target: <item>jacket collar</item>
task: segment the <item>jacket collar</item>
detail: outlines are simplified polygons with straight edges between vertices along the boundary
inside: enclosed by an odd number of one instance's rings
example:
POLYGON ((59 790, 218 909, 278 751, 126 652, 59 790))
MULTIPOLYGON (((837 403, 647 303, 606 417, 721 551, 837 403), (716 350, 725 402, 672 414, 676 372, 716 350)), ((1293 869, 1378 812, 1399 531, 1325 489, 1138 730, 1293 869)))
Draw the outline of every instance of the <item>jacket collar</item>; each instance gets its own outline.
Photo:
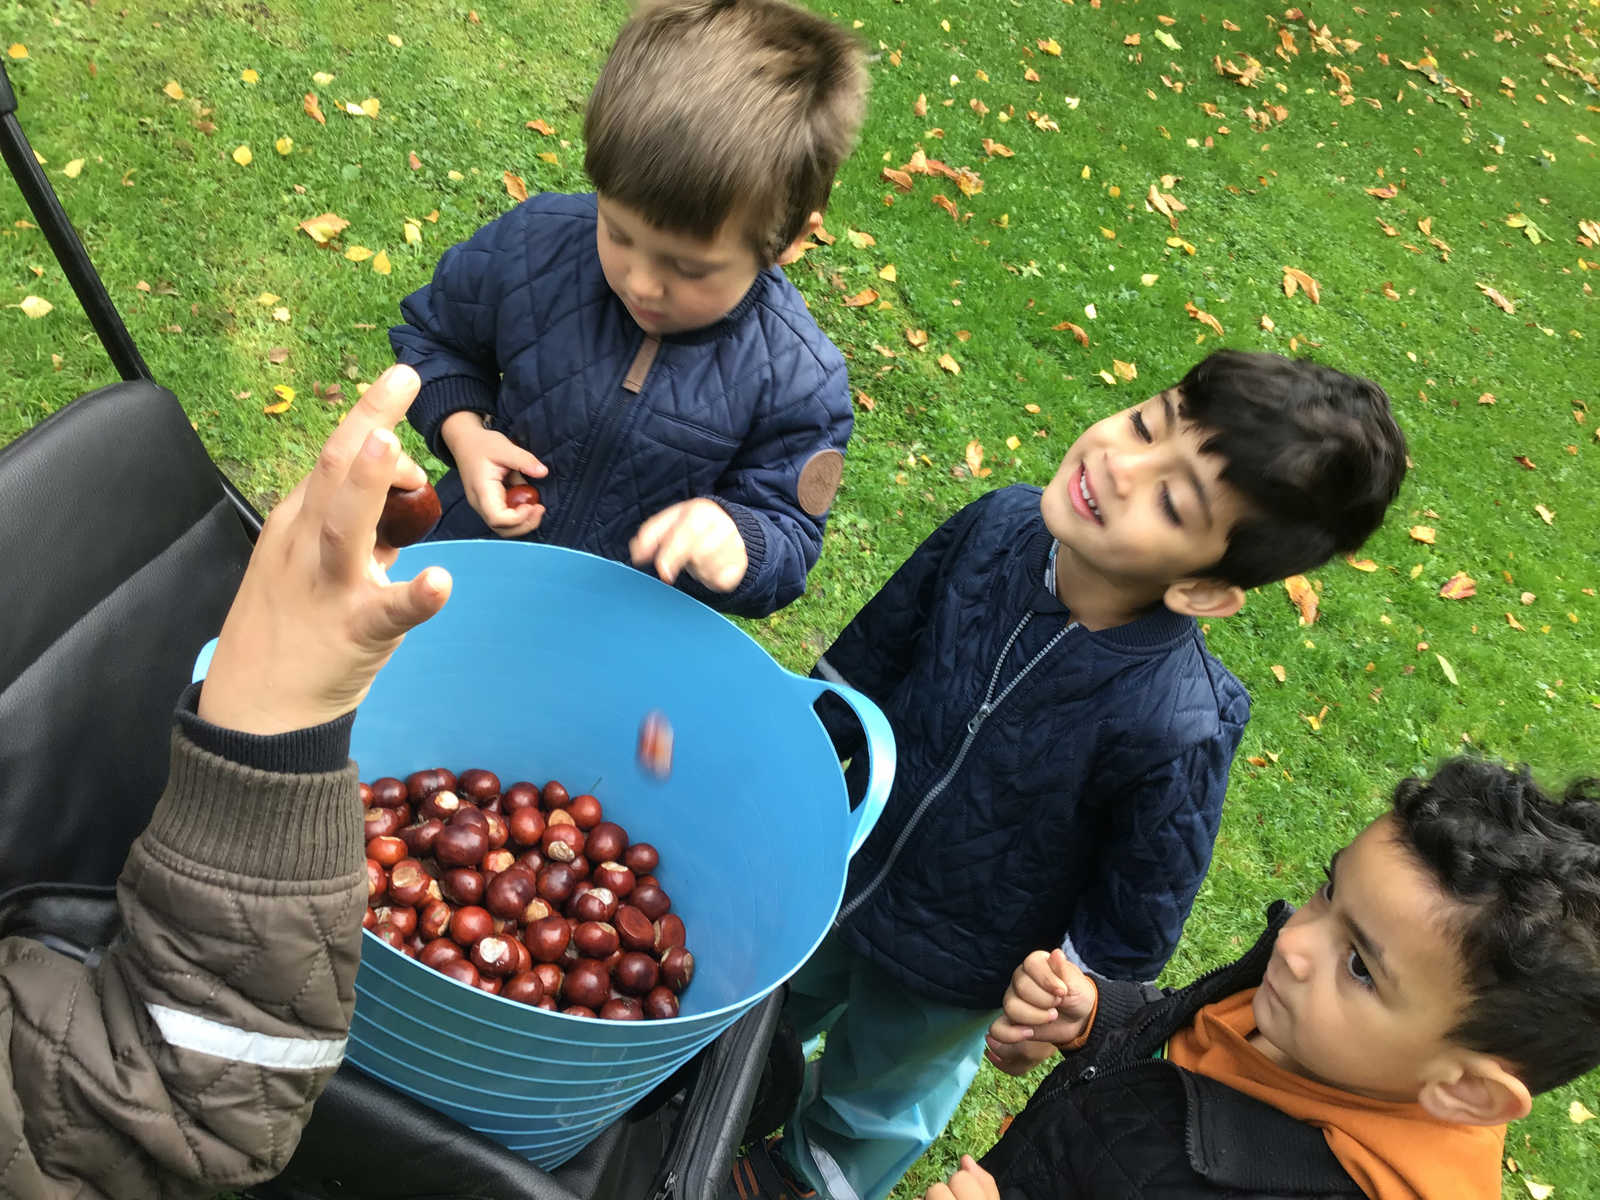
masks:
MULTIPOLYGON (((1158 606, 1132 622, 1098 631, 1085 631, 1087 635, 1108 646, 1132 653, 1163 651, 1193 634, 1197 624, 1193 618, 1173 612, 1164 606, 1158 606)), ((1053 576, 1051 565, 1055 542, 1040 516, 1035 519, 1035 526, 1021 542, 1021 561, 1030 586, 1030 607, 1036 613, 1071 617, 1070 609, 1062 603, 1046 582, 1047 576, 1053 576)))

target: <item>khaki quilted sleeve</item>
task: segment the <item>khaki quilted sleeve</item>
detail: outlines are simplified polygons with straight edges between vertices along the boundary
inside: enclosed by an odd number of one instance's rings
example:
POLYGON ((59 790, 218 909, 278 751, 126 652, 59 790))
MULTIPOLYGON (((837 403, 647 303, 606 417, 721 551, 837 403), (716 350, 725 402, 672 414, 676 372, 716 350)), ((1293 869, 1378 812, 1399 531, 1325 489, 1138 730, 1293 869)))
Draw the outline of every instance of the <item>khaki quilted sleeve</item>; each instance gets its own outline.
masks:
POLYGON ((96 966, 88 968, 29 940, 0 943, 0 1195, 33 1198, 99 1196, 208 1197, 270 1177, 283 1169, 316 1097, 342 1058, 354 997, 366 887, 354 766, 324 774, 281 774, 240 767, 175 736, 169 784, 149 827, 133 846, 118 885, 125 930, 96 966))

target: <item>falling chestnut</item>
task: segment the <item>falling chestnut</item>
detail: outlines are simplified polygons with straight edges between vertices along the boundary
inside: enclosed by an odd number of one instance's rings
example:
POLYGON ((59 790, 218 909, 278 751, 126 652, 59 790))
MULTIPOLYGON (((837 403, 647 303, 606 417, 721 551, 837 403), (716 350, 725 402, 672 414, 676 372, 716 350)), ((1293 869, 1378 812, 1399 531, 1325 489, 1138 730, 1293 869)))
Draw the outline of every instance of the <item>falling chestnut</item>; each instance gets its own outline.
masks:
POLYGON ((425 483, 416 489, 389 488, 377 529, 378 540, 389 547, 400 548, 422 540, 440 520, 442 509, 437 493, 430 483, 425 483))

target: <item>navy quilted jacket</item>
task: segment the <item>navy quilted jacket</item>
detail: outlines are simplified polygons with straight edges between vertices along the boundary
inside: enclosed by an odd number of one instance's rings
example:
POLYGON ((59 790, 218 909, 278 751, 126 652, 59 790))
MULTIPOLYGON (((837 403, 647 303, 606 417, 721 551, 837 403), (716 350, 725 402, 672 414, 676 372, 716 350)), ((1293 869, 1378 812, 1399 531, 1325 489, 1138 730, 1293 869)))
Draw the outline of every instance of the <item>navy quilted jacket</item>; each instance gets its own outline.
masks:
MULTIPOLYGON (((628 562, 628 541, 645 519, 670 505, 699 495, 713 498, 732 516, 746 544, 750 568, 734 593, 713 593, 682 575, 684 589, 725 612, 762 616, 798 598, 820 551, 826 511, 809 512, 799 499, 799 473, 820 452, 843 452, 853 424, 844 359, 811 318, 799 293, 778 269, 765 270, 726 318, 702 330, 648 339, 605 282, 596 248, 595 196, 542 194, 522 203, 444 254, 431 282, 401 303, 406 323, 390 330, 396 358, 418 370, 423 385, 409 417, 436 455, 450 462, 438 430, 446 416, 464 410, 491 415, 494 427, 541 458, 551 473, 538 482, 548 514, 529 540, 553 543, 628 562)), ((433 538, 494 537, 467 502, 454 470, 437 485, 445 512, 433 538)))
POLYGON ((1280 902, 1270 912, 1268 930, 1246 956, 1203 977, 1185 989, 1163 991, 1131 984, 1101 981, 1099 1003, 1087 1044, 1065 1056, 981 1164, 995 1176, 1002 1200, 1281 1200, 1316 1197, 1364 1200, 1363 1192, 1333 1155, 1321 1130, 1219 1082, 1152 1057, 1206 1005, 1259 984, 1278 931, 1292 910, 1280 902))
MULTIPOLYGON (((1078 626, 1044 581, 1052 539, 1039 512, 1040 488, 1013 486, 987 495, 956 514, 922 545, 831 645, 813 673, 847 682, 878 702, 894 728, 899 762, 886 810, 852 864, 838 924, 847 943, 932 1000, 975 1008, 997 1007, 1012 970, 1031 950, 1070 942, 1080 960, 1110 978, 1152 979, 1168 959, 1210 860, 1231 760, 1249 713, 1243 686, 1207 652, 1195 621, 1162 608, 1126 625, 1095 632, 1078 626)), ((823 713, 841 757, 857 754, 850 771, 858 792, 864 771, 859 726, 830 706, 823 713)))

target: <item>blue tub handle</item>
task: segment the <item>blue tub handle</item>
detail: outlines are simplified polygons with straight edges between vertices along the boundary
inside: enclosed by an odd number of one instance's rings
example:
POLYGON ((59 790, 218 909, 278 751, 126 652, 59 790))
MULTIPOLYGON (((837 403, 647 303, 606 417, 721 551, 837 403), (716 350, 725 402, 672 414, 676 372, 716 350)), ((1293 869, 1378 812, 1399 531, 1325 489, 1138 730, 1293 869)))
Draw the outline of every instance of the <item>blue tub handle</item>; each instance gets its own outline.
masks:
POLYGON ((205 678, 219 640, 218 638, 211 638, 199 651, 192 669, 191 682, 197 682, 205 678))
POLYGON ((824 693, 831 693, 850 706, 863 728, 869 760, 869 772, 865 795, 853 813, 854 825, 848 853, 852 858, 868 837, 884 809, 891 790, 896 764, 896 745, 889 722, 877 705, 864 694, 844 684, 803 676, 793 676, 810 695, 810 703, 824 693))

